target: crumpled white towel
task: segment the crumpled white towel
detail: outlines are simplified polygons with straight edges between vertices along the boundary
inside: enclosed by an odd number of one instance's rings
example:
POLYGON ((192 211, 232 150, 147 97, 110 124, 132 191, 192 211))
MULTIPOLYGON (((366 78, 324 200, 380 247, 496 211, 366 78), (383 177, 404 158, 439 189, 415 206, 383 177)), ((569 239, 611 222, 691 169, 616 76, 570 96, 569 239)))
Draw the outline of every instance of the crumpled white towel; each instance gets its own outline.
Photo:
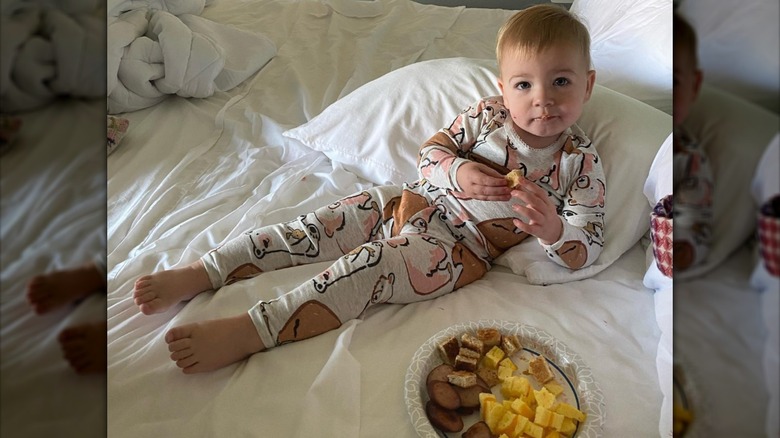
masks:
POLYGON ((265 36, 244 31, 231 26, 217 23, 195 15, 187 14, 176 16, 168 12, 148 9, 137 9, 121 15, 108 26, 108 65, 107 71, 108 113, 113 114, 133 111, 151 106, 174 94, 183 97, 205 98, 210 96, 216 91, 226 91, 238 85, 262 68, 276 53, 276 45, 265 36))
POLYGON ((1 17, 0 36, 0 103, 5 111, 12 112, 31 110, 42 106, 59 96, 93 98, 105 96, 105 77, 103 73, 104 65, 101 61, 105 55, 105 40, 102 36, 103 18, 94 14, 68 15, 57 9, 29 7, 1 17))

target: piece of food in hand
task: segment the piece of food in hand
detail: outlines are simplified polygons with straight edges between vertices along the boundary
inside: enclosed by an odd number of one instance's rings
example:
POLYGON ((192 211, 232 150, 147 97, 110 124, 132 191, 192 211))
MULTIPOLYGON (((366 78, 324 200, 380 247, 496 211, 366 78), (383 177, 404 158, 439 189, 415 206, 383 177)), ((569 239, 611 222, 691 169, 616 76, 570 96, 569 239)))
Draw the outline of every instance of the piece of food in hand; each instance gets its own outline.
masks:
POLYGON ((467 430, 462 434, 462 438, 492 438, 490 430, 487 424, 483 421, 478 421, 480 422, 475 423, 467 430))
POLYGON ((445 409, 454 410, 460 407, 460 398, 457 392, 452 385, 447 382, 434 381, 427 385, 428 393, 430 400, 445 409))
POLYGON ((426 379, 426 385, 434 381, 448 382, 447 376, 454 371, 453 367, 447 364, 441 364, 431 370, 428 375, 426 379))
POLYGON ((497 329, 493 328, 481 328, 477 330, 477 338, 482 341, 485 348, 489 349, 500 344, 502 338, 500 333, 497 329))
POLYGON ((458 370, 459 371, 454 371, 447 376, 449 383, 464 388, 475 386, 477 382, 476 377, 477 377, 474 372, 458 370))
POLYGON ((461 342, 463 347, 479 352, 480 354, 484 354, 485 350, 484 343, 480 340, 474 336, 467 333, 464 333, 461 338, 461 342))
POLYGON ((505 176, 506 181, 508 187, 513 189, 518 187, 521 181, 524 177, 522 171, 519 169, 514 169, 505 176))
POLYGON ((454 368, 459 371, 468 371, 472 372, 476 371, 478 363, 477 359, 470 357, 463 356, 459 354, 456 358, 454 368))
POLYGON ((452 365, 455 363, 455 359, 460 349, 460 345, 458 341, 454 336, 450 336, 438 345, 438 351, 441 358, 444 363, 452 365))
POLYGON ((533 375, 540 384, 543 384, 553 379, 554 376, 549 366, 547 361, 541 353, 540 355, 528 361, 528 368, 529 372, 533 375))
POLYGON ((454 411, 448 410, 443 408, 432 401, 429 400, 426 404, 426 415, 433 426, 445 432, 452 433, 459 432, 463 429, 464 425, 462 418, 454 411))
POLYGON ((516 335, 503 335, 501 342, 501 347, 505 352, 507 356, 511 356, 522 349, 522 345, 516 335))

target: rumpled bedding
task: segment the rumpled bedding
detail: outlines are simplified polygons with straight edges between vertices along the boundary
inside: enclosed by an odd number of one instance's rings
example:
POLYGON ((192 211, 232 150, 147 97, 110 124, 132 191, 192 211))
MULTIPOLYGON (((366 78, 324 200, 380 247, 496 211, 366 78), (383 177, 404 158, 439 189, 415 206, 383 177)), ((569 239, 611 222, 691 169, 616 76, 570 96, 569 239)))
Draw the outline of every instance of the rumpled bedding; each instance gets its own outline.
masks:
POLYGON ((104 64, 100 61, 105 53, 105 40, 94 35, 103 35, 103 19, 94 8, 81 10, 73 7, 65 10, 31 2, 17 2, 3 8, 0 24, 0 103, 4 112, 17 112, 37 109, 49 103, 58 97, 67 96, 82 98, 94 98, 103 96, 105 92, 104 64))
POLYGON ((233 88, 255 73, 276 54, 276 45, 265 36, 241 30, 231 26, 220 24, 192 14, 175 15, 166 11, 143 8, 124 13, 108 26, 108 113, 114 114, 138 110, 157 104, 170 95, 201 98, 210 97, 216 90, 225 91, 233 88))

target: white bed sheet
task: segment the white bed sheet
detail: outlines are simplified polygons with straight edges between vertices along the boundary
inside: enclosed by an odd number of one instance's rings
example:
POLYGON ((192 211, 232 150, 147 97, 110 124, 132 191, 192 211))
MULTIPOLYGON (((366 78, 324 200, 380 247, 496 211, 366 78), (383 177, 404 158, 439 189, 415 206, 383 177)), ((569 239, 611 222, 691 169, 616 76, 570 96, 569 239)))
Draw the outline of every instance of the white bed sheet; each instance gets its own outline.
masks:
POLYGON ((57 336, 65 328, 84 323, 105 321, 105 297, 95 294, 75 306, 69 306, 37 317, 25 299, 26 284, 33 276, 54 270, 76 267, 93 260, 105 252, 105 121, 105 101, 55 101, 51 106, 20 116, 23 124, 16 143, 0 160, 0 197, 2 253, 0 331, 2 387, 0 435, 20 437, 100 437, 106 432, 105 375, 76 375, 63 358, 57 336))
POLYGON ((108 431, 110 436, 310 436, 315 429, 319 436, 414 437, 403 399, 404 374, 415 350, 430 336, 453 323, 486 318, 515 320, 540 327, 576 350, 590 366, 604 393, 606 406, 605 436, 657 436, 661 401, 655 359, 659 336, 652 293, 642 285, 646 255, 638 244, 605 272, 585 281, 546 287, 528 285, 524 278, 498 267, 480 281, 439 299, 407 306, 387 305, 370 309, 365 317, 319 337, 274 349, 212 373, 185 376, 171 363, 163 337, 167 329, 184 323, 244 313, 256 300, 276 297, 325 268, 323 263, 269 273, 198 297, 161 315, 143 316, 132 302, 132 283, 140 275, 189 263, 216 245, 251 228, 289 219, 370 185, 325 158, 280 135, 286 129, 304 123, 340 97, 388 71, 419 60, 451 56, 493 57, 494 33, 475 32, 464 25, 476 19, 480 27, 497 29, 511 12, 425 6, 403 1, 390 2, 387 14, 373 18, 346 18, 315 2, 238 1, 217 4, 203 13, 206 18, 266 33, 279 46, 279 53, 255 78, 228 93, 218 93, 206 100, 170 99, 154 107, 128 114, 130 130, 108 163, 108 357, 108 431))

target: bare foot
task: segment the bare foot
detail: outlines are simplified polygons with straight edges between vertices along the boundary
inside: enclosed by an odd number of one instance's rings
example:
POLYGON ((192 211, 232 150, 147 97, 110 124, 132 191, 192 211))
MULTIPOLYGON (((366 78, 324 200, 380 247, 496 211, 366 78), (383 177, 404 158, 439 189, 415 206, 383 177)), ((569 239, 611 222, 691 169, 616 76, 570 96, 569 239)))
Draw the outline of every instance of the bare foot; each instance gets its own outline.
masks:
POLYGON ((202 264, 199 260, 181 268, 167 270, 140 277, 135 283, 133 296, 135 304, 139 306, 141 312, 146 315, 161 313, 167 310, 179 302, 191 299, 199 293, 212 288, 208 275, 202 264))
POLYGON ((77 268, 51 272, 33 277, 27 285, 27 300, 37 314, 43 314, 74 302, 105 287, 105 279, 93 262, 77 268))
POLYGON ((212 371, 241 360, 265 348, 249 315, 245 314, 235 317, 213 320, 176 327, 167 332, 165 338, 171 353, 170 357, 185 374, 212 371))
POLYGON ((79 374, 89 374, 102 373, 106 372, 107 362, 107 326, 105 321, 96 323, 86 324, 67 328, 60 333, 58 337, 65 358, 73 369, 79 374))

